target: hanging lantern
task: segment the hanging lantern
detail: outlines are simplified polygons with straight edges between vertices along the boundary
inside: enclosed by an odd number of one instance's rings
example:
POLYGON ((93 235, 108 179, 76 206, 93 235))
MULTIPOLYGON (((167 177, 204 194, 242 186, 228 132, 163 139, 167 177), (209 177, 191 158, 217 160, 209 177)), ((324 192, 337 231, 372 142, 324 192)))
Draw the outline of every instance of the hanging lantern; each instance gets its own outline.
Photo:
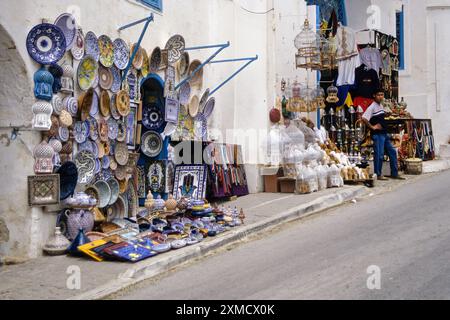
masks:
POLYGON ((307 87, 305 89, 304 87, 302 98, 303 103, 301 106, 301 112, 312 112, 316 110, 315 103, 315 89, 314 89, 307 87))
POLYGON ((302 91, 301 86, 297 80, 293 84, 291 92, 291 96, 289 100, 288 111, 293 112, 300 112, 301 110, 302 105, 303 101, 301 95, 302 91))
POLYGON ((339 102, 338 92, 338 88, 334 86, 329 86, 327 90, 327 94, 328 96, 326 100, 329 103, 335 103, 339 102))
POLYGON ((305 19, 304 25, 302 30, 296 37, 294 42, 295 46, 298 50, 296 57, 296 68, 316 69, 320 69, 321 65, 320 42, 320 36, 310 28, 309 19, 305 19))
POLYGON ((323 109, 326 107, 325 102, 325 91, 322 87, 318 86, 315 91, 315 99, 317 107, 317 108, 322 109, 323 109))

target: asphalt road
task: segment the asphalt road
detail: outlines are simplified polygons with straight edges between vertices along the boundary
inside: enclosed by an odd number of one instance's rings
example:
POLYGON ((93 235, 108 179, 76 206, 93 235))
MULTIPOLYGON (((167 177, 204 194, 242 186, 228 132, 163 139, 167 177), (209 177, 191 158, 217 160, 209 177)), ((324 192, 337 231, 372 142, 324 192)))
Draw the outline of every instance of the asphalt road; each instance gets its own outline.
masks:
POLYGON ((450 170, 443 173, 425 178, 413 183, 406 184, 391 192, 369 198, 355 204, 350 204, 289 225, 256 241, 248 242, 229 251, 223 252, 177 270, 157 280, 146 281, 116 297, 122 299, 267 299, 450 299, 450 170), (368 289, 368 277, 371 285, 372 290, 368 289))

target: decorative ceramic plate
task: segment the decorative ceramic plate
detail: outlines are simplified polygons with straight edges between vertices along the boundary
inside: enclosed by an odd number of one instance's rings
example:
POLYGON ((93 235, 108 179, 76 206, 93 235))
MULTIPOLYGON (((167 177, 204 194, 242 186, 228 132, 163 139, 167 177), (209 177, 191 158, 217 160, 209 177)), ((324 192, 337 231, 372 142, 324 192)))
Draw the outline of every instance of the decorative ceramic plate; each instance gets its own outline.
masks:
MULTIPOLYGON (((99 136, 101 141, 103 142, 107 142, 108 141, 108 137, 109 129, 106 120, 102 117, 101 116, 98 122, 99 136)), ((106 153, 106 150, 105 151, 106 153)))
POLYGON ((60 28, 63 32, 65 37, 66 43, 66 51, 70 50, 73 46, 75 42, 77 33, 77 24, 75 18, 72 14, 68 13, 62 13, 56 20, 54 24, 60 28))
POLYGON ((111 163, 114 163, 116 168, 114 173, 116 178, 120 181, 121 181, 127 178, 127 167, 125 166, 119 166, 115 160, 111 158, 111 163))
POLYGON ((116 120, 119 120, 121 116, 120 115, 117 109, 116 100, 117 95, 115 94, 113 94, 111 98, 110 110, 111 112, 112 117, 116 120))
POLYGON ((160 67, 161 61, 161 51, 159 47, 156 47, 153 51, 151 55, 150 62, 150 72, 152 72, 154 73, 158 71, 160 67))
POLYGON ((107 122, 108 124, 108 138, 112 140, 114 140, 117 138, 118 132, 118 126, 116 120, 112 119, 114 118, 109 118, 107 122))
POLYGON ((93 104, 94 94, 94 90, 95 89, 91 88, 84 94, 84 96, 82 100, 80 108, 81 110, 81 120, 84 121, 90 116, 91 110, 93 104))
POLYGON ((112 41, 109 37, 105 35, 101 35, 98 39, 98 43, 100 54, 99 60, 102 65, 107 68, 110 68, 114 63, 114 46, 112 41))
POLYGON ((128 185, 127 192, 127 196, 126 198, 128 206, 128 217, 134 217, 138 214, 139 208, 139 198, 138 200, 137 192, 133 183, 129 183, 128 185))
POLYGON ((161 153, 163 145, 163 142, 161 136, 156 132, 152 131, 148 131, 142 136, 141 141, 141 150, 144 154, 145 155, 151 158, 156 157, 161 153))
POLYGON ((76 142, 80 144, 85 142, 89 134, 89 127, 87 123, 83 121, 78 121, 74 123, 73 131, 74 137, 76 142))
POLYGON ((202 112, 204 108, 209 97, 210 91, 209 87, 208 89, 206 89, 200 100, 199 106, 200 112, 202 112))
POLYGON ((210 117, 214 110, 215 104, 215 99, 216 98, 212 97, 207 102, 202 112, 205 117, 208 118, 210 117))
POLYGON ((98 125, 97 121, 94 117, 90 116, 89 116, 87 120, 87 121, 89 124, 89 135, 92 140, 97 140, 99 136, 98 133, 98 125))
POLYGON ((72 97, 68 96, 70 97, 66 97, 63 102, 65 110, 67 110, 70 114, 73 117, 77 116, 78 110, 78 103, 76 99, 72 97))
POLYGON ((84 57, 85 51, 85 42, 83 33, 81 29, 77 29, 77 33, 76 34, 74 43, 71 49, 71 51, 72 55, 75 60, 79 61, 84 57))
POLYGON ((91 107, 90 114, 93 118, 94 117, 98 114, 99 110, 99 97, 97 92, 95 91, 94 90, 92 105, 91 107))
POLYGON ((66 127, 59 127, 58 132, 58 138, 63 142, 67 142, 69 140, 70 134, 69 129, 66 127))
POLYGON ((122 142, 123 142, 126 140, 127 134, 127 125, 125 121, 125 119, 121 119, 117 121, 118 127, 118 132, 117 141, 122 142))
POLYGON ((137 89, 138 84, 137 83, 137 77, 136 73, 137 71, 133 69, 131 69, 126 78, 128 88, 128 92, 130 100, 134 101, 136 99, 137 89))
POLYGON ((143 62, 141 70, 141 74, 144 78, 147 77, 150 71, 150 64, 148 55, 145 49, 142 49, 143 58, 143 62))
POLYGON ((106 156, 102 157, 102 168, 104 169, 108 169, 110 166, 110 160, 109 156, 106 156))
POLYGON ((99 73, 99 84, 102 89, 107 90, 111 89, 112 85, 114 80, 112 72, 110 68, 106 68, 102 66, 99 66, 98 75, 99 73))
POLYGON ((113 93, 118 93, 121 88, 122 81, 121 76, 120 70, 116 67, 114 66, 110 68, 113 78, 113 80, 112 85, 110 89, 113 93))
POLYGON ((173 64, 179 60, 183 54, 185 49, 185 42, 184 38, 180 35, 175 35, 169 39, 165 47, 166 50, 168 50, 168 60, 169 64, 173 64))
POLYGON ((116 101, 116 106, 118 111, 120 115, 126 117, 130 112, 130 97, 128 93, 124 90, 122 90, 117 94, 116 101))
POLYGON ((98 181, 94 183, 94 187, 96 187, 99 192, 99 201, 97 207, 101 209, 101 208, 105 208, 108 205, 111 198, 111 190, 109 185, 106 181, 100 180, 98 180, 98 181))
POLYGON ((110 178, 106 181, 108 184, 110 188, 111 192, 111 196, 110 200, 108 204, 110 205, 114 204, 117 200, 119 196, 119 183, 114 177, 110 178))
POLYGON ((100 97, 100 111, 103 116, 107 118, 110 116, 110 105, 111 103, 109 93, 105 90, 106 91, 102 91, 100 97))
POLYGON ((114 63, 117 68, 121 70, 125 70, 127 66, 129 61, 130 55, 130 51, 128 46, 125 41, 119 38, 113 41, 114 48, 114 63))
POLYGON ((95 173, 95 168, 96 164, 94 155, 88 151, 84 150, 79 152, 78 152, 75 158, 75 163, 77 167, 78 171, 78 184, 89 184, 93 180, 95 173))
POLYGON ((113 205, 106 211, 108 212, 107 221, 112 221, 115 219, 123 219, 127 214, 127 204, 124 198, 123 197, 118 195, 114 202, 109 205, 113 205))
POLYGON ((97 158, 98 161, 99 155, 99 148, 96 142, 91 140, 90 141, 88 140, 91 144, 94 156, 97 158))
POLYGON ((117 144, 115 148, 115 158, 118 164, 123 166, 127 165, 129 157, 128 148, 127 144, 122 142, 117 144))
POLYGON ((200 113, 196 116, 195 121, 194 133, 197 140, 203 141, 207 140, 207 130, 208 132, 207 124, 207 120, 205 116, 201 113, 200 113))
POLYGON ((190 62, 190 58, 189 53, 185 51, 181 57, 178 64, 178 70, 180 78, 183 78, 187 76, 188 74, 190 62))
POLYGON ((47 65, 58 62, 64 55, 66 50, 66 40, 63 31, 57 26, 52 24, 44 23, 32 28, 27 37, 26 44, 27 50, 32 59, 40 64, 47 65))
POLYGON ((199 109, 199 99, 196 95, 192 97, 190 102, 189 105, 188 110, 191 117, 193 118, 197 116, 199 109))
POLYGON ((189 104, 191 92, 191 87, 189 83, 190 82, 186 82, 181 86, 179 94, 179 100, 180 104, 185 106, 189 104))
MULTIPOLYGON (((142 47, 139 47, 137 51, 134 59, 132 63, 133 67, 137 70, 141 70, 142 67, 144 62, 144 55, 146 54, 145 51, 142 47)), ((130 56, 132 55, 135 49, 136 44, 134 44, 131 49, 130 56)))
POLYGON ((177 128, 177 124, 172 123, 168 122, 166 126, 163 133, 163 137, 167 137, 172 135, 176 130, 177 128))
POLYGON ((77 185, 78 179, 78 170, 76 164, 72 162, 68 161, 63 164, 57 171, 60 176, 60 200, 64 200, 68 198, 74 194, 77 185))
POLYGON ((97 36, 92 32, 90 31, 86 34, 85 39, 85 53, 90 56, 97 62, 99 61, 100 55, 99 42, 97 36))
POLYGON ((55 94, 56 95, 53 95, 52 101, 53 113, 57 115, 59 115, 64 108, 63 100, 59 96, 55 94))
POLYGON ((94 86, 95 81, 97 76, 98 64, 92 56, 88 55, 82 59, 79 65, 77 70, 77 74, 78 84, 81 90, 85 91, 94 86))
MULTIPOLYGON (((191 87, 197 88, 199 90, 202 88, 203 84, 203 69, 200 69, 190 80, 191 87)), ((201 63, 199 60, 196 60, 192 61, 189 67, 189 75, 193 74, 194 71, 199 67, 200 67, 201 63)))
POLYGON ((149 106, 151 107, 145 107, 143 111, 142 122, 143 125, 146 129, 160 132, 161 131, 165 121, 164 116, 161 111, 158 107, 153 107, 149 106))
POLYGON ((91 142, 91 140, 86 140, 86 141, 78 145, 78 152, 85 150, 91 152, 96 158, 91 142))

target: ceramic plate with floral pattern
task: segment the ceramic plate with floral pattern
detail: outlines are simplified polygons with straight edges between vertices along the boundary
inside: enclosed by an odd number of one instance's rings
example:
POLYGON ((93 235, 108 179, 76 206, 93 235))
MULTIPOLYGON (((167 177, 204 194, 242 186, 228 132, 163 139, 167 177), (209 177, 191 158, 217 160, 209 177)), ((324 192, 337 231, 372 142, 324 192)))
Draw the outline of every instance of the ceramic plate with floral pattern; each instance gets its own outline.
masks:
POLYGON ((130 57, 129 48, 125 41, 119 38, 113 41, 114 48, 114 63, 117 68, 121 70, 124 70, 127 66, 130 57))
POLYGON ((100 53, 99 61, 104 67, 109 68, 114 64, 114 46, 112 41, 108 36, 104 35, 103 35, 99 37, 98 42, 99 49, 100 53))
POLYGON ((99 61, 100 53, 99 45, 97 36, 91 31, 90 31, 86 34, 85 39, 85 54, 91 56, 97 62, 99 61))
POLYGON ((96 79, 98 70, 98 64, 92 56, 88 55, 81 61, 78 67, 77 74, 78 83, 81 90, 85 91, 92 87, 94 87, 94 83, 96 79))

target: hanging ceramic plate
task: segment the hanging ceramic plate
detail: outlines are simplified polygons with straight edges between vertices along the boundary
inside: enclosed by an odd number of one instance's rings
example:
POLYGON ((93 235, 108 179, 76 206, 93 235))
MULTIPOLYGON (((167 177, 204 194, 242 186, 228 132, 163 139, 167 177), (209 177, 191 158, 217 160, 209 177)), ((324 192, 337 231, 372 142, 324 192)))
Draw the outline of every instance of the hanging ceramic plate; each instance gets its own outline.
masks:
POLYGON ((112 117, 116 120, 119 120, 121 116, 120 115, 118 112, 116 104, 116 94, 113 94, 111 98, 110 110, 111 112, 112 117))
POLYGON ((109 118, 107 122, 108 126, 108 138, 112 140, 114 140, 117 138, 118 132, 118 126, 116 120, 112 119, 114 118, 109 118))
POLYGON ((166 139, 164 138, 170 136, 176 131, 177 127, 177 124, 172 123, 168 122, 166 126, 163 133, 163 139, 166 139))
POLYGON ((128 180, 126 179, 122 179, 124 180, 119 180, 120 190, 120 194, 124 194, 127 190, 128 186, 128 180))
POLYGON ((124 90, 122 90, 117 94, 116 99, 116 106, 118 111, 121 116, 126 117, 130 112, 130 97, 128 93, 124 90))
POLYGON ((169 39, 165 47, 166 50, 168 50, 168 60, 169 64, 173 64, 179 60, 183 54, 185 49, 185 42, 184 38, 180 35, 175 35, 169 39))
POLYGON ((193 96, 189 104, 188 110, 191 117, 193 118, 197 116, 199 109, 199 99, 197 95, 193 96))
POLYGON ((44 23, 36 26, 30 31, 27 37, 26 44, 27 50, 32 59, 40 64, 47 65, 58 62, 64 55, 66 50, 66 40, 63 31, 57 26, 52 24, 44 23))
POLYGON ((114 66, 110 68, 113 78, 113 80, 112 85, 110 89, 113 93, 118 93, 121 88, 121 84, 122 82, 120 70, 116 67, 114 66))
POLYGON ((139 199, 137 193, 137 191, 133 183, 129 183, 128 185, 127 192, 126 200, 127 200, 128 213, 128 217, 136 217, 138 213, 139 209, 139 199))
POLYGON ((105 90, 106 91, 102 91, 100 97, 100 111, 103 116, 104 117, 108 118, 110 115, 110 103, 111 105, 109 93, 105 90))
POLYGON ((126 78, 127 89, 129 96, 130 100, 134 101, 137 97, 137 86, 138 88, 137 79, 137 72, 135 69, 131 69, 126 78))
POLYGON ((191 93, 191 87, 189 83, 190 82, 186 82, 181 86, 179 94, 179 100, 181 105, 185 105, 185 106, 189 104, 190 97, 191 93))
POLYGON ((104 169, 108 169, 110 166, 110 160, 109 156, 106 156, 102 157, 102 168, 104 169))
POLYGON ((141 141, 141 149, 144 154, 145 155, 151 158, 156 157, 161 153, 163 145, 163 142, 161 136, 156 132, 152 131, 148 131, 142 136, 141 141))
POLYGON ((114 173, 116 178, 120 181, 126 179, 127 175, 127 167, 125 166, 119 166, 115 160, 111 158, 111 163, 113 163, 115 164, 115 168, 114 173))
POLYGON ((70 134, 69 129, 66 127, 59 127, 58 132, 58 138, 63 142, 67 142, 69 140, 70 134))
MULTIPOLYGON (((193 77, 190 81, 191 87, 196 88, 200 91, 203 85, 203 69, 200 69, 193 77)), ((189 75, 193 74, 194 71, 199 67, 200 67, 201 63, 199 60, 193 60, 189 67, 189 75)))
POLYGON ((97 206, 99 209, 104 208, 108 205, 111 198, 111 190, 109 184, 105 181, 101 180, 97 180, 99 181, 95 182, 94 187, 96 187, 99 192, 99 202, 97 206))
POLYGON ((118 127, 118 132, 117 141, 122 142, 123 142, 126 140, 127 134, 127 125, 125 119, 121 119, 117 121, 118 127))
POLYGON ((93 117, 97 115, 99 111, 99 97, 96 91, 95 90, 93 94, 93 98, 92 105, 90 111, 90 115, 93 117))
POLYGON ((75 18, 72 14, 68 13, 64 13, 59 16, 56 20, 54 24, 60 28, 63 32, 65 37, 66 43, 66 51, 70 50, 73 46, 75 42, 77 33, 77 24, 75 18))
MULTIPOLYGON (((106 120, 102 117, 101 116, 98 122, 98 127, 100 140, 103 142, 107 142, 108 141, 108 137, 109 129, 106 120)), ((106 153, 106 150, 105 151, 106 153)), ((109 151, 108 152, 109 154, 109 151)))
POLYGON ((127 144, 122 142, 121 143, 117 143, 115 147, 115 158, 118 164, 123 166, 127 165, 129 157, 128 148, 127 144))
POLYGON ((216 98, 212 97, 207 102, 202 112, 205 117, 208 118, 210 117, 214 110, 215 104, 215 99, 216 98))
POLYGON ((85 39, 85 53, 90 56, 97 62, 99 61, 100 55, 99 43, 97 37, 93 32, 90 31, 86 34, 85 39))
POLYGON ((204 108, 209 97, 210 91, 209 87, 207 90, 206 88, 206 90, 202 96, 202 98, 200 100, 199 106, 200 112, 202 112, 204 108))
POLYGON ((55 94, 56 95, 53 95, 52 101, 53 113, 57 115, 60 115, 61 112, 64 108, 63 100, 59 96, 55 94))
POLYGON ((85 42, 83 33, 81 29, 77 29, 77 33, 76 34, 74 43, 71 49, 71 51, 72 55, 75 60, 79 61, 84 57, 85 51, 85 42))
POLYGON ((112 41, 108 36, 104 35, 103 35, 99 37, 98 42, 99 49, 100 53, 99 61, 104 67, 109 68, 114 64, 114 46, 112 41))
POLYGON ((150 67, 149 58, 146 51, 143 49, 142 48, 143 60, 143 64, 141 69, 141 73, 144 78, 147 77, 150 71, 150 67))
POLYGON ((80 144, 84 143, 89 135, 89 129, 90 129, 87 123, 83 121, 78 121, 74 123, 73 131, 74 137, 76 142, 80 144))
MULTIPOLYGON (((136 52, 136 54, 132 63, 133 67, 137 70, 141 70, 144 60, 144 56, 145 50, 141 48, 140 46, 136 52)), ((130 53, 130 57, 132 55, 135 49, 136 44, 134 44, 131 49, 130 53)))
POLYGON ((81 120, 84 121, 90 116, 91 110, 93 104, 94 94, 94 90, 95 89, 91 88, 84 94, 84 96, 81 102, 81 108, 80 106, 81 112, 81 120))
POLYGON ((185 78, 188 74, 190 61, 190 57, 188 52, 184 52, 179 61, 178 66, 178 70, 180 78, 185 78))
POLYGON ((85 56, 80 63, 77 70, 77 74, 78 84, 81 90, 85 91, 94 86, 95 81, 97 76, 98 64, 95 59, 91 56, 85 56))
POLYGON ((118 196, 116 200, 111 207, 108 208, 107 213, 108 211, 107 221, 111 222, 115 219, 122 219, 126 217, 127 215, 127 204, 125 200, 122 196, 118 196))
POLYGON ((114 63, 117 68, 121 70, 125 70, 127 66, 129 61, 130 55, 130 51, 128 46, 125 41, 119 38, 113 41, 114 48, 114 63))
POLYGON ((89 135, 91 139, 95 141, 96 140, 99 138, 98 129, 98 125, 97 121, 94 117, 90 116, 87 120, 89 124, 89 135))
POLYGON ((72 97, 68 96, 70 97, 66 97, 63 101, 64 107, 70 114, 73 117, 77 116, 78 110, 78 103, 76 99, 72 97))
POLYGON ((99 84, 102 89, 107 90, 111 89, 114 80, 113 75, 111 69, 103 67, 104 66, 99 66, 99 72, 98 70, 99 78, 99 84))
POLYGON ((109 186, 111 191, 111 195, 110 200, 108 204, 110 205, 114 204, 117 200, 119 196, 120 188, 119 183, 115 178, 111 177, 105 182, 107 182, 109 186))
POLYGON ((94 156, 95 159, 96 157, 90 140, 86 140, 86 141, 78 145, 78 152, 86 150, 87 151, 91 152, 94 156))
POLYGON ((145 107, 143 111, 142 119, 142 123, 143 125, 146 129, 155 131, 159 132, 161 131, 165 121, 164 116, 159 107, 145 107))
POLYGON ((153 51, 151 55, 150 62, 150 72, 155 73, 159 70, 161 62, 161 51, 159 47, 156 47, 153 51))
POLYGON ((197 140, 203 141, 207 140, 207 129, 208 131, 207 124, 207 120, 205 116, 201 113, 199 113, 195 119, 194 133, 197 140))
POLYGON ((78 171, 78 184, 89 184, 93 180, 95 172, 95 156, 90 152, 85 150, 77 153, 74 161, 77 167, 78 171))
POLYGON ((78 179, 78 170, 76 164, 72 162, 68 161, 63 164, 57 171, 60 177, 60 200, 64 200, 68 198, 74 194, 76 187, 78 179))

